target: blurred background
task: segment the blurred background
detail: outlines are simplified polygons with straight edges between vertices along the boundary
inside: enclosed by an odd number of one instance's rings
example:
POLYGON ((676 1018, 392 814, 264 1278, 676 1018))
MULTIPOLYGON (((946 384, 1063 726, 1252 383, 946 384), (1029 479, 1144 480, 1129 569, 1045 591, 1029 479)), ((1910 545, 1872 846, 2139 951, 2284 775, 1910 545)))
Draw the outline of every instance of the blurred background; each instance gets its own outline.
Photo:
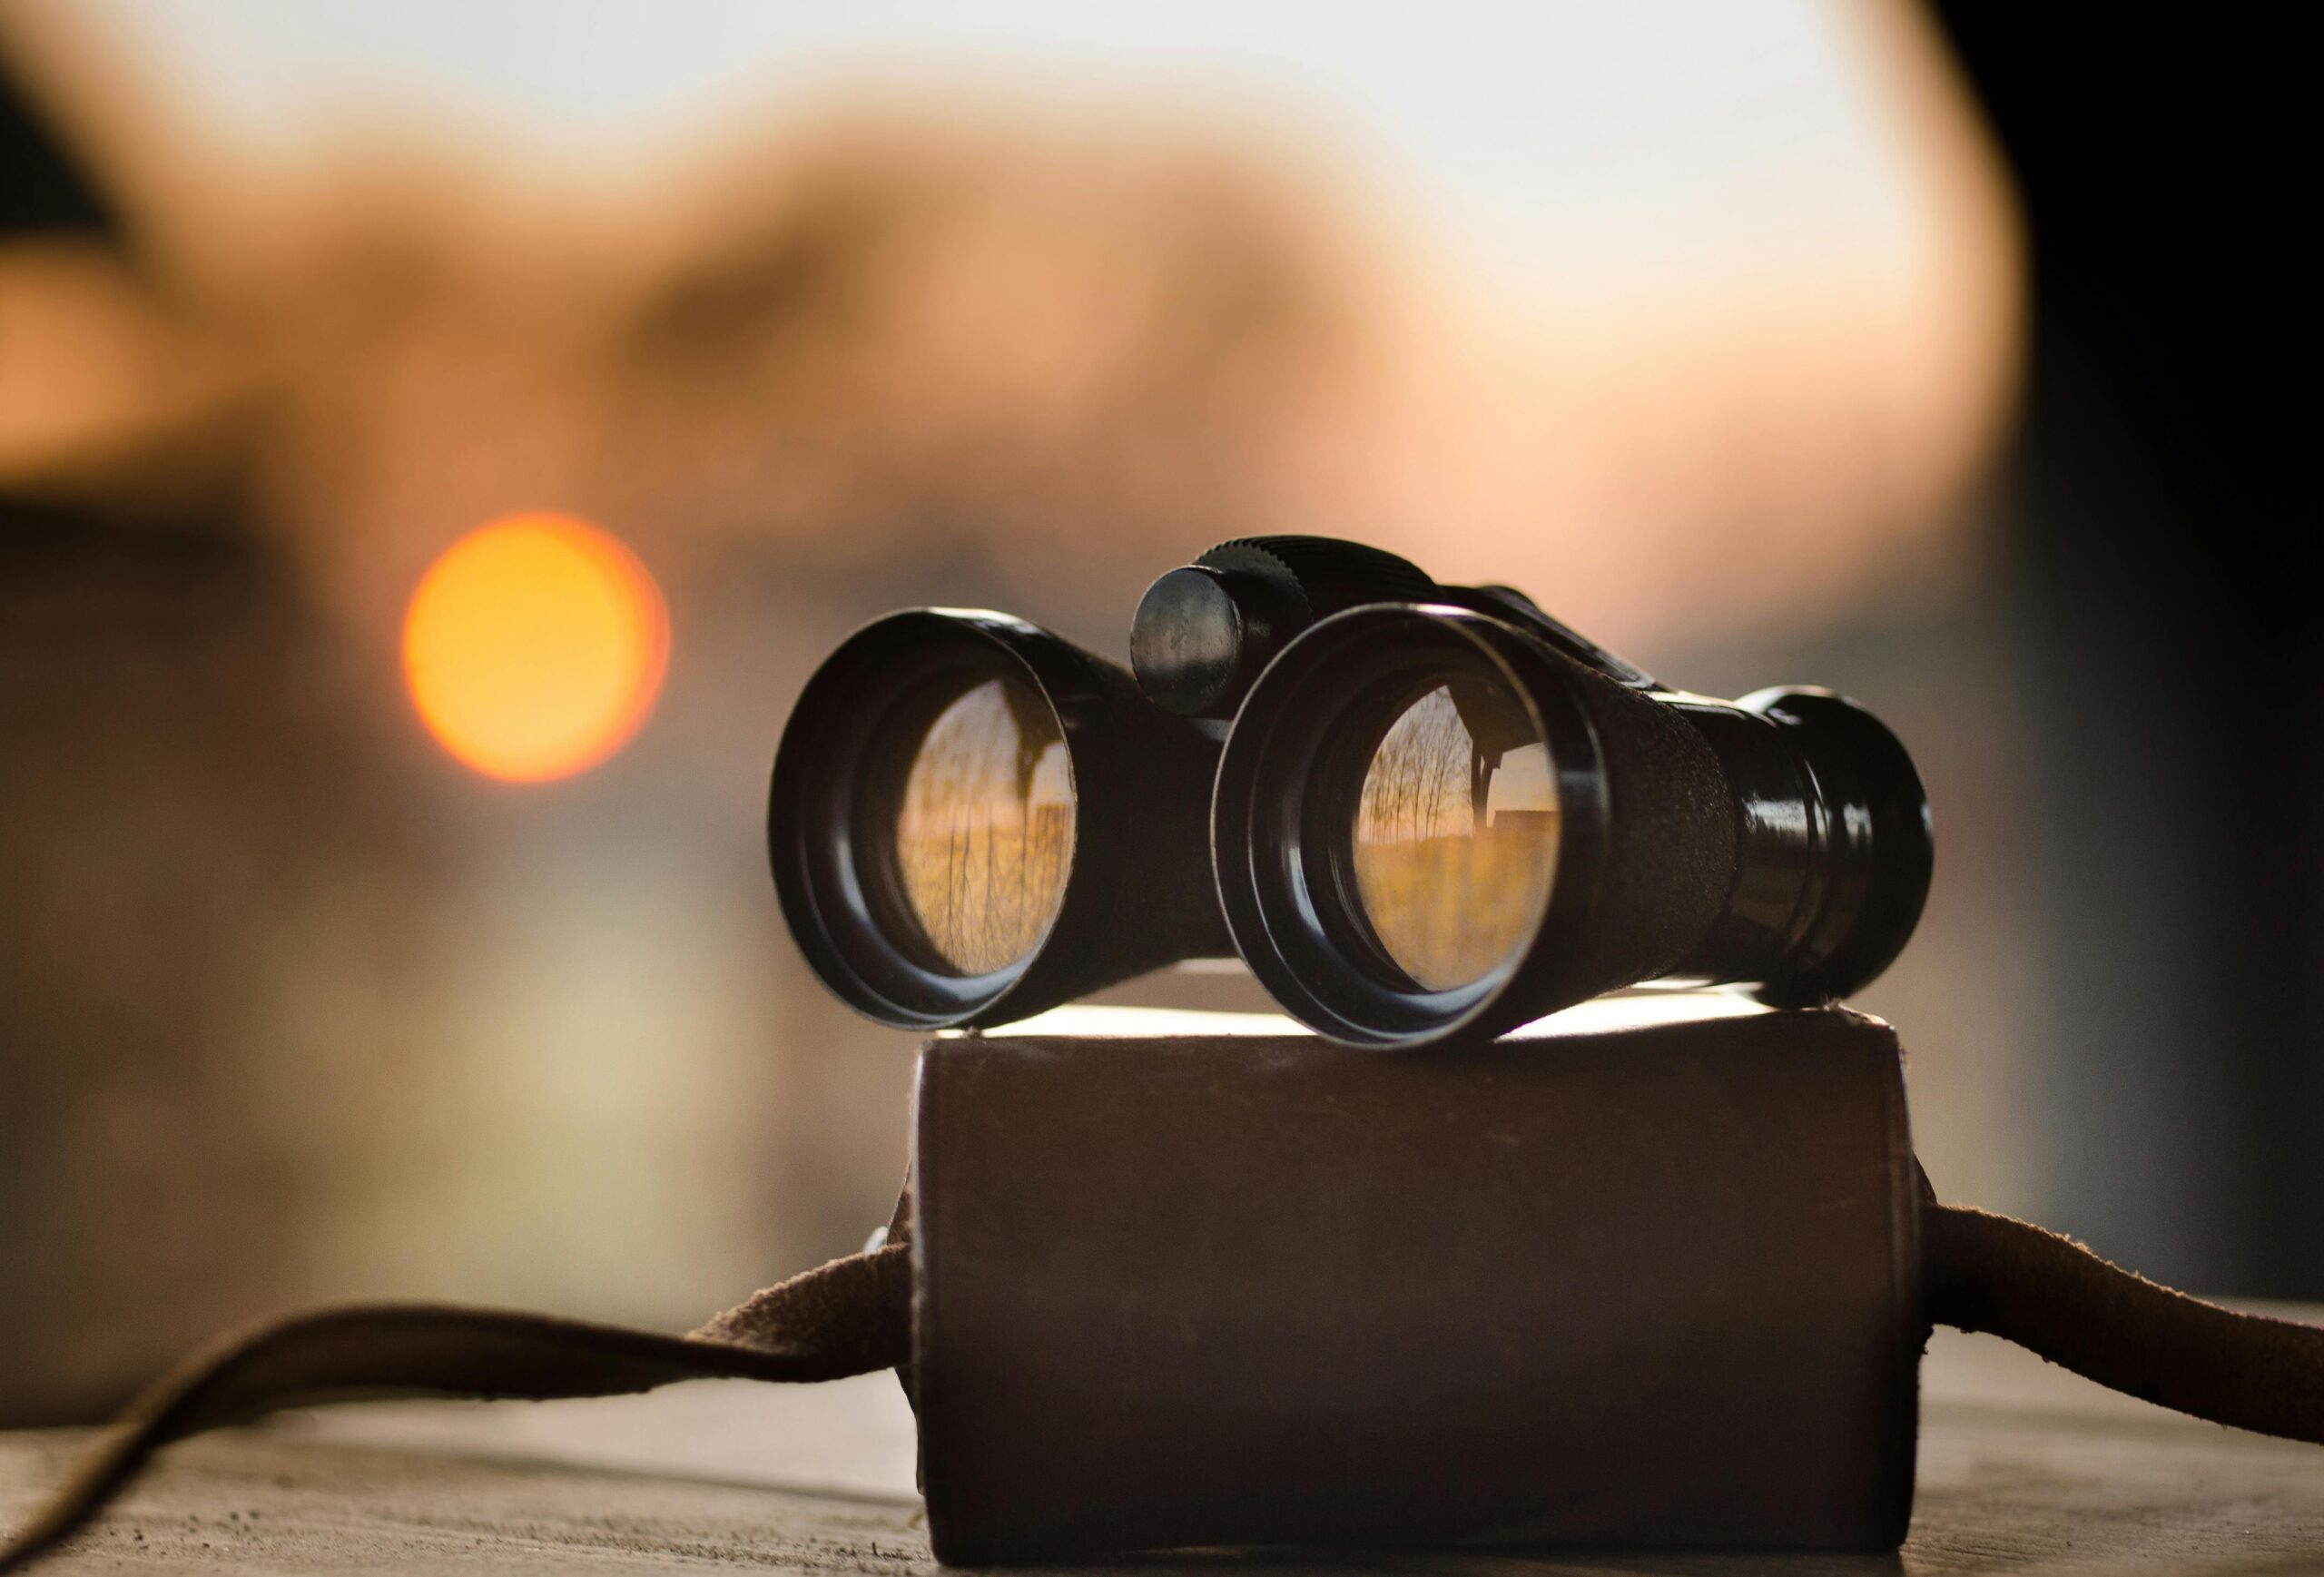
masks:
MULTIPOLYGON (((2250 52, 2168 31, 2043 38, 1989 12, 1801 0, 1436 5, 1418 13, 1193 0, 1159 11, 1009 0, 973 8, 350 0, 0 0, 0 1425, 86 1418, 219 1327, 326 1298, 450 1296, 680 1328, 884 1221, 901 1174, 912 1041, 837 1008, 803 968, 777 915, 761 848, 764 774, 790 703, 817 659, 857 622, 917 602, 1005 606, 1118 656, 1146 582, 1223 537, 1273 530, 1356 536, 1454 580, 1503 580, 1669 680, 1726 695, 1783 681, 1841 687, 1892 722, 1921 763, 1939 821, 1938 875, 1919 938, 1862 1002, 1903 1030, 1919 1149, 1940 1195, 2040 1218, 2161 1279, 2219 1293, 2324 1297, 2319 760, 2303 696, 2318 639, 2290 555, 2309 533, 2285 478, 2306 438, 2272 378, 2310 375, 2276 138, 2243 123, 2250 52), (571 660, 569 694, 502 695, 483 632, 527 617, 571 660), (546 561, 480 553, 470 532, 516 516, 546 561), (555 607, 525 600, 544 575, 578 588, 555 607)), ((1143 995, 1246 1006, 1250 982, 1216 974, 1149 982, 1143 995)))

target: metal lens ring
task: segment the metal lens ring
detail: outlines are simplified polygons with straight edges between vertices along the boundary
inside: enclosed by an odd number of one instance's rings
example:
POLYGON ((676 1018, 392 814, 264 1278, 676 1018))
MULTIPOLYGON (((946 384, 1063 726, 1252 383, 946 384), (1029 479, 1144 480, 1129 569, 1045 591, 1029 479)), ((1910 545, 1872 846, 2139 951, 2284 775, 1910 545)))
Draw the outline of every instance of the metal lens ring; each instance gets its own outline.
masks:
POLYGON ((962 1023, 993 1004, 1032 967, 1055 924, 1074 872, 1076 806, 1068 733, 1052 694, 1022 649, 1045 635, 1003 615, 921 609, 877 621, 844 643, 811 681, 793 714, 775 764, 769 813, 770 853, 780 901, 813 969, 849 1004, 885 1023, 926 1029, 962 1023), (955 797, 980 793, 980 777, 1019 765, 1021 778, 1043 784, 1041 804, 1022 806, 1014 823, 995 828, 992 814, 961 816, 958 843, 929 856, 963 868, 949 911, 915 858, 911 830, 927 793, 922 757, 950 744, 955 797), (945 925, 945 913, 975 913, 978 924, 945 925), (994 897, 1014 892, 1014 908, 994 897), (1019 763, 1000 760, 1015 746, 1019 763))
POLYGON ((1239 951, 1283 1007, 1318 1030, 1357 1044, 1398 1045, 1510 1028, 1533 988, 1554 979, 1558 940, 1585 915, 1594 891, 1606 803, 1594 734, 1539 639, 1487 616, 1436 606, 1378 606, 1323 621, 1286 647, 1245 700, 1223 754, 1214 806, 1214 851, 1222 902, 1239 951))

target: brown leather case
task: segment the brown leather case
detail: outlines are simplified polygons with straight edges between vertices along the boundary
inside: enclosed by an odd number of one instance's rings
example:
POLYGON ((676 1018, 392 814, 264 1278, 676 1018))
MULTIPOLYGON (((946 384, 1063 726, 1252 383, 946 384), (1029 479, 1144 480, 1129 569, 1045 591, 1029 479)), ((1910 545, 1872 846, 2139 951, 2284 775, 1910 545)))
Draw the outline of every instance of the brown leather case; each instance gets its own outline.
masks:
POLYGON ((1895 1035, 1880 1021, 1839 1010, 1735 1014, 1681 998, 1576 1009, 1538 1031, 1485 1047, 1410 1054, 1344 1050, 1306 1036, 969 1037, 931 1041, 921 1060, 916 1121, 914 1385, 931 1533, 941 1561, 972 1565, 1193 1544, 1410 1546, 1494 1543, 1642 1549, 1887 1549, 1900 1543, 1909 1516, 1921 1345, 1917 1188, 1895 1035))

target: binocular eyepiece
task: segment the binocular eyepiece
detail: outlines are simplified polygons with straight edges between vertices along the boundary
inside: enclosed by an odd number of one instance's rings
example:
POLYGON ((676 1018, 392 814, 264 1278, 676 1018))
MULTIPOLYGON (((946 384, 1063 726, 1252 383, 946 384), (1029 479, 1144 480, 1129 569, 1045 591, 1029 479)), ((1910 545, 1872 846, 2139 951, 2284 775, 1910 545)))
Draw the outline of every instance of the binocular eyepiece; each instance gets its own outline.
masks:
POLYGON ((1263 537, 1224 544, 1153 584, 1133 622, 1133 674, 1036 626, 995 612, 921 608, 880 619, 846 641, 808 683, 775 761, 768 825, 775 881, 786 917, 812 968, 841 998, 881 1023, 920 1029, 1004 1023, 1183 958, 1239 954, 1285 1010, 1352 1045, 1403 1046, 1493 1035, 1600 992, 1649 980, 1752 983, 1763 999, 1788 1005, 1843 997, 1881 973, 1910 937, 1926 893, 1933 846, 1925 796, 1906 752, 1870 713, 1825 690, 1769 689, 1736 703, 1666 690, 1502 587, 1441 586, 1407 560, 1350 542, 1263 537))

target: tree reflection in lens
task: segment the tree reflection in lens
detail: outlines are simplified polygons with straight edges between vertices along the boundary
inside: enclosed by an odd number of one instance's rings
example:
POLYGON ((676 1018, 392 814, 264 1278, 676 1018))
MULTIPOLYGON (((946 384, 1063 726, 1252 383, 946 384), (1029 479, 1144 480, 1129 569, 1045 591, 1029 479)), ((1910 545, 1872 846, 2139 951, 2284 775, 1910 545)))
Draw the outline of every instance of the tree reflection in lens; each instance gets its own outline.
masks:
POLYGON ((1041 939, 1059 907, 1073 850, 1075 798, 1067 753, 1053 713, 1037 694, 1018 681, 996 678, 972 687, 946 707, 930 725, 908 770, 895 830, 895 853, 903 892, 926 938, 944 961, 965 974, 983 973, 1016 962, 1041 939))
POLYGON ((1353 829, 1353 869, 1366 919, 1387 954, 1413 981, 1432 991, 1465 985, 1482 976, 1529 939, 1545 910, 1554 873, 1561 821, 1547 745, 1521 705, 1496 686, 1463 680, 1432 690, 1395 718, 1374 750, 1360 795, 1353 829))

